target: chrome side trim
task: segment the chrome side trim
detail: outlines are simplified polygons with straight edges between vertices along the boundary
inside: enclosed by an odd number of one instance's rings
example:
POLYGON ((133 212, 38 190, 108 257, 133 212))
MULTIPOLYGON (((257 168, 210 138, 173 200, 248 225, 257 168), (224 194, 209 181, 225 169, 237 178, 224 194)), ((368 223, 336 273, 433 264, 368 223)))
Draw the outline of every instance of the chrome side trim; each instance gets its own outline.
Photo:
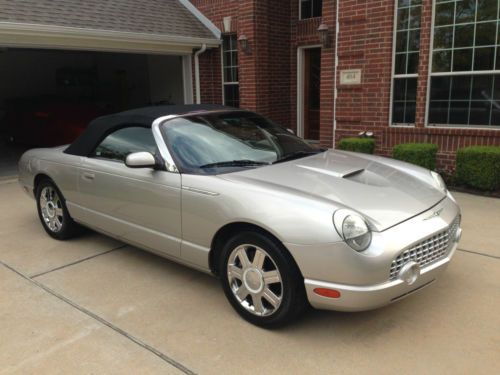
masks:
POLYGON ((183 191, 184 190, 187 190, 191 192, 198 193, 205 195, 212 196, 216 196, 220 195, 220 193, 204 190, 192 187, 186 186, 182 186, 183 191))
POLYGON ((160 153, 165 162, 166 170, 173 173, 180 173, 166 145, 160 130, 160 125, 166 121, 179 117, 178 115, 168 115, 157 118, 153 123, 152 126, 152 131, 160 153))

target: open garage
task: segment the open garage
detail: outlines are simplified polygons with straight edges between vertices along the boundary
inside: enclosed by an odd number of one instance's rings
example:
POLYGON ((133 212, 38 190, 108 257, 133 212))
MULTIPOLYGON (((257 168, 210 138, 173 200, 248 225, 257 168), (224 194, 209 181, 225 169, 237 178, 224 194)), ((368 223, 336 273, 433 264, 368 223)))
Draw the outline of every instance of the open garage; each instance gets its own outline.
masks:
POLYGON ((53 146, 70 142, 85 126, 92 119, 100 115, 143 106, 166 104, 183 104, 192 100, 191 95, 185 95, 183 76, 183 57, 172 55, 155 55, 82 51, 71 51, 9 48, 0 52, 0 71, 6 72, 0 88, 1 109, 3 113, 2 128, 5 138, 12 143, 33 146, 53 146))
POLYGON ((188 2, 172 0, 150 1, 147 5, 140 1, 129 1, 117 7, 113 1, 70 2, 63 0, 13 2, 2 3, 0 13, 0 177, 16 175, 17 160, 26 147, 53 146, 69 143, 82 132, 90 120, 101 115, 144 106, 166 104, 186 104, 194 102, 197 75, 194 68, 195 52, 220 46, 220 31, 188 2))

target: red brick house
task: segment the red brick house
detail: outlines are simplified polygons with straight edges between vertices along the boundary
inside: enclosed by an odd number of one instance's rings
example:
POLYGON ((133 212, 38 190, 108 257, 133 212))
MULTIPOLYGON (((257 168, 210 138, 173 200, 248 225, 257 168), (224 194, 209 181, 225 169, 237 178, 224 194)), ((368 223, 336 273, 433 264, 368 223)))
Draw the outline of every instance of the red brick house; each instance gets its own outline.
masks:
POLYGON ((15 103, 37 100, 84 100, 106 108, 110 112, 152 104, 219 103, 256 110, 305 137, 332 148, 340 138, 366 131, 374 132, 377 154, 390 155, 394 144, 406 142, 432 142, 439 145, 438 170, 451 172, 457 148, 470 145, 500 145, 500 0, 178 0, 88 0, 84 2, 69 0, 34 0, 14 1, 0 0, 0 138, 4 136, 5 119, 15 103))
POLYGON ((390 155, 394 144, 410 142, 432 142, 439 145, 438 170, 452 171, 457 148, 472 145, 500 145, 500 21, 498 0, 341 0, 191 0, 193 4, 222 31, 223 46, 200 54, 201 86, 201 101, 237 105, 255 110, 292 129, 305 138, 318 140, 322 145, 332 147, 341 137, 357 135, 360 131, 373 131, 376 138, 376 154, 390 155))

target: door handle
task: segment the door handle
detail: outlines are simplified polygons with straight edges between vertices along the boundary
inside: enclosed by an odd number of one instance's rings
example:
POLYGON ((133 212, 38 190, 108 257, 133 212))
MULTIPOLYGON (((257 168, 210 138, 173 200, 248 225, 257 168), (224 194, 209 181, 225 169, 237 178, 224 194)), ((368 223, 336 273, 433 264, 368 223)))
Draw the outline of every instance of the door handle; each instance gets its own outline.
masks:
POLYGON ((83 171, 82 178, 85 180, 90 181, 94 180, 95 176, 95 174, 94 173, 84 172, 83 171))

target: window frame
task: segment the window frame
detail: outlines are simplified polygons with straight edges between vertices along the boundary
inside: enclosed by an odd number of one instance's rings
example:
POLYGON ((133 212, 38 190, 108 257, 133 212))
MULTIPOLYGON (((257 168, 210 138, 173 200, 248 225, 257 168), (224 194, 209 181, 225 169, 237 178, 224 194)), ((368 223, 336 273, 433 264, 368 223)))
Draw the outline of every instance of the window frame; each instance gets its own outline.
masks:
POLYGON ((125 165, 125 160, 115 159, 110 158, 98 155, 95 154, 98 147, 111 135, 122 130, 130 128, 142 128, 151 131, 151 135, 153 139, 156 149, 155 153, 153 153, 153 157, 159 155, 159 148, 151 128, 142 125, 134 124, 127 124, 114 129, 110 132, 106 133, 95 145, 92 150, 87 157, 89 158, 118 163, 125 165))
MULTIPOLYGON (((227 105, 226 103, 225 86, 237 86, 239 92, 240 86, 240 81, 239 83, 240 76, 239 67, 240 65, 237 34, 235 33, 227 33, 222 35, 222 39, 225 37, 230 37, 234 36, 235 40, 236 48, 228 51, 236 51, 238 59, 238 64, 235 66, 231 65, 230 67, 236 67, 238 74, 238 80, 234 82, 225 82, 225 71, 226 66, 224 64, 224 53, 226 52, 224 49, 224 43, 221 44, 220 52, 221 54, 221 74, 222 80, 221 78, 222 84, 222 101, 223 105, 227 105)), ((240 95, 238 95, 238 108, 240 108, 240 95)))
MULTIPOLYGON (((298 3, 298 7, 299 7, 298 11, 299 17, 297 18, 301 21, 303 20, 307 20, 317 18, 321 18, 322 16, 322 9, 321 11, 321 15, 317 16, 312 16, 307 18, 303 18, 302 15, 302 4, 303 0, 299 0, 298 3)), ((311 0, 311 15, 312 13, 312 9, 314 9, 313 2, 318 0, 311 0)), ((323 3, 322 2, 321 7, 323 7, 323 3)))
MULTIPOLYGON (((415 103, 417 104, 418 100, 418 80, 419 76, 418 71, 420 61, 420 57, 417 66, 417 73, 395 74, 396 56, 396 47, 397 37, 398 29, 397 31, 398 19, 398 0, 394 0, 393 32, 392 49, 391 77, 390 90, 389 120, 389 127, 400 128, 412 128, 416 127, 416 121, 412 123, 400 123, 394 124, 393 121, 394 99, 394 93, 395 79, 402 78, 400 79, 417 78, 417 83, 415 103)), ((420 18, 419 37, 419 51, 422 41, 420 32, 421 30, 421 26, 422 18, 420 18)), ((423 3, 419 6, 423 9, 423 3)), ((408 57, 408 50, 405 52, 408 57)), ((405 31, 413 30, 409 28, 405 31)), ((406 61, 407 66, 409 61, 406 61)), ((415 110, 415 117, 416 115, 416 108, 415 110)))
MULTIPOLYGON (((472 50, 473 48, 472 61, 472 66, 470 71, 461 71, 453 72, 452 65, 449 72, 433 72, 432 69, 433 64, 434 44, 435 21, 437 0, 432 0, 430 37, 429 50, 427 82, 426 99, 424 123, 425 128, 446 129, 494 130, 500 130, 500 125, 480 125, 458 124, 430 124, 429 121, 431 98, 431 87, 432 77, 444 77, 467 76, 494 75, 500 75, 500 70, 474 70, 474 55, 476 28, 474 32, 472 50)), ((496 33, 498 38, 500 26, 500 5, 497 11, 497 26, 496 33)), ((469 22, 458 25, 477 25, 477 12, 476 10, 474 22, 469 22)), ((452 57, 455 50, 454 43, 455 33, 453 33, 452 48, 444 50, 452 50, 452 57)), ((495 67, 497 54, 495 52, 493 67, 495 67)), ((491 21, 481 21, 478 23, 485 23, 491 21)), ((449 2, 456 2, 456 0, 450 0, 449 2)), ((454 64, 452 58, 450 64, 454 64)), ((455 21, 452 26, 456 26, 455 21)), ((481 47, 491 47, 490 45, 481 47)), ((466 49, 464 47, 457 49, 466 49)), ((397 5, 397 0, 395 0, 397 5)))

